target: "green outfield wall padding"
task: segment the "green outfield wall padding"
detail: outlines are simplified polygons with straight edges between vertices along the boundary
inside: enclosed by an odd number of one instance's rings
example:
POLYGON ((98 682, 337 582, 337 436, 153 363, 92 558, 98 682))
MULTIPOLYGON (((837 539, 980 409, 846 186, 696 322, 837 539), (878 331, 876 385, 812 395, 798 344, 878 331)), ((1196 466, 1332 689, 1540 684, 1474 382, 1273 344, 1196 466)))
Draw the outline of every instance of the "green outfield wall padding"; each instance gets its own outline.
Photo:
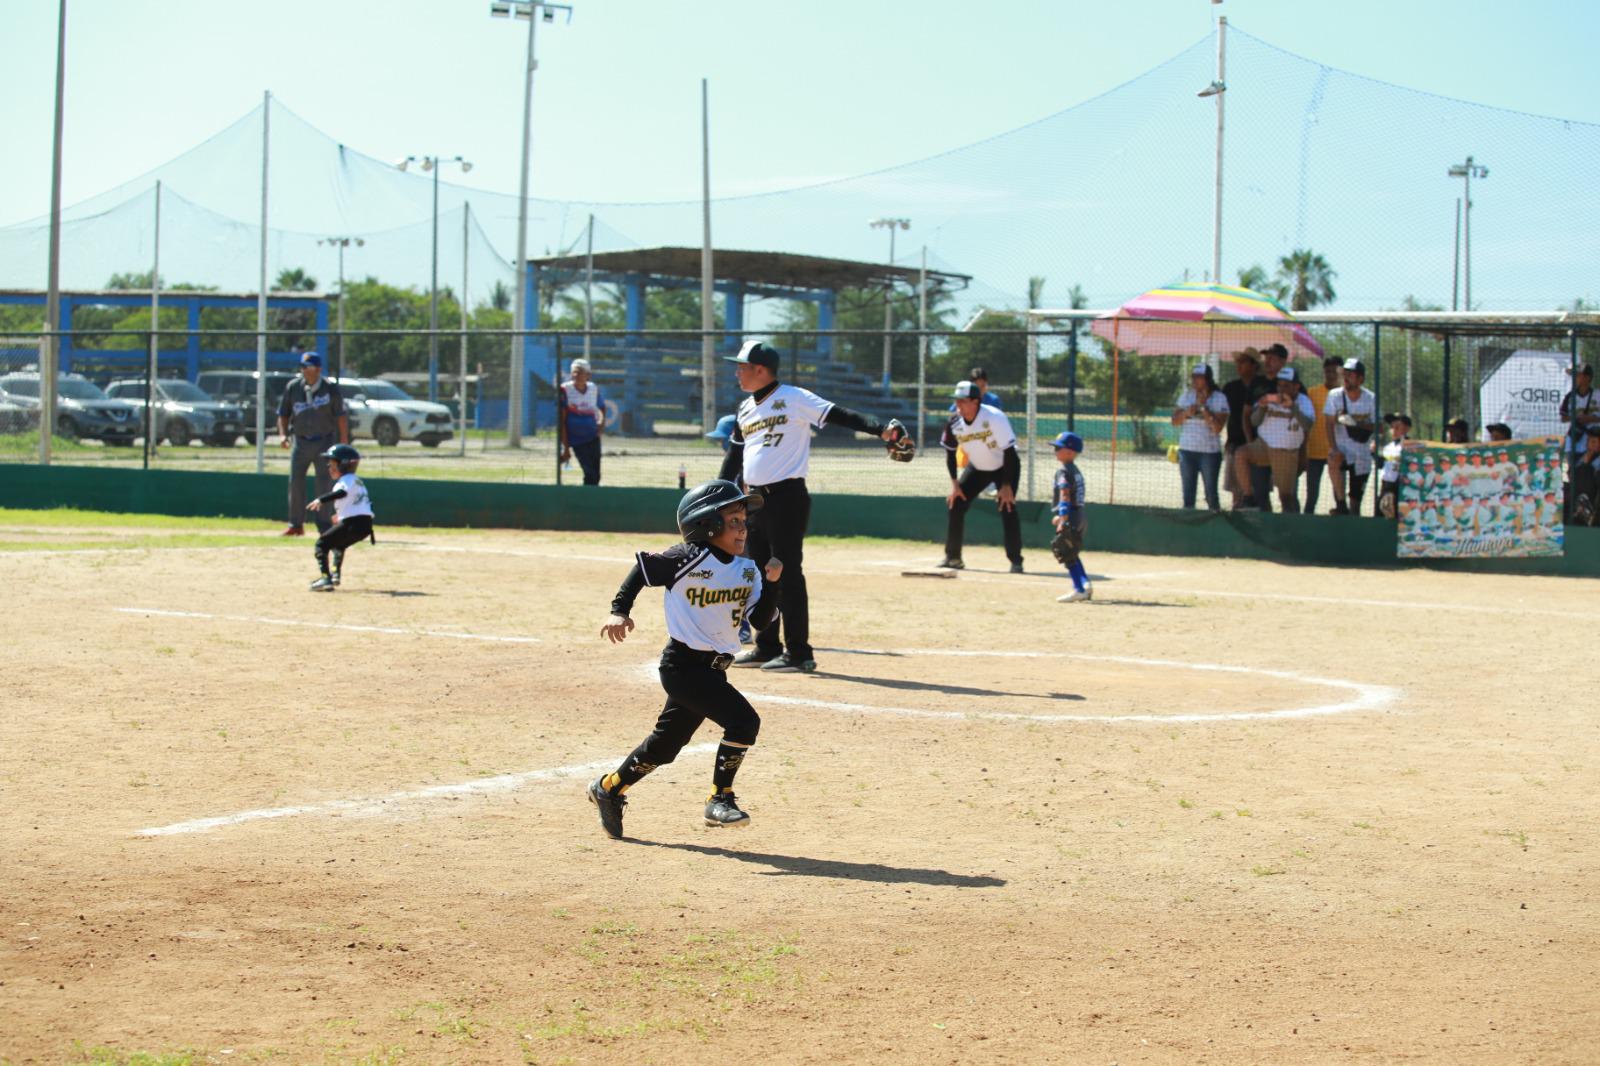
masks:
MULTIPOLYGON (((1564 557, 1536 559, 1454 560, 1401 564, 1396 558, 1396 526, 1374 518, 1174 510, 1090 504, 1085 556, 1091 559, 1095 551, 1252 559, 1298 564, 1365 566, 1421 566, 1475 572, 1600 577, 1600 530, 1568 528, 1564 557)), ((651 533, 671 537, 679 491, 671 489, 527 485, 374 477, 367 479, 380 525, 651 533)), ((29 509, 68 507, 111 512, 254 518, 282 524, 286 503, 286 479, 281 475, 0 464, 0 506, 29 509)), ((810 531, 818 536, 862 536, 927 542, 929 564, 939 558, 948 516, 943 497, 815 496, 810 531)), ((1041 503, 1018 503, 1024 542, 1034 568, 1049 565, 1048 546, 1053 532, 1049 509, 1041 503)), ((983 552, 1002 544, 1002 527, 994 500, 982 499, 968 511, 965 543, 983 552)))

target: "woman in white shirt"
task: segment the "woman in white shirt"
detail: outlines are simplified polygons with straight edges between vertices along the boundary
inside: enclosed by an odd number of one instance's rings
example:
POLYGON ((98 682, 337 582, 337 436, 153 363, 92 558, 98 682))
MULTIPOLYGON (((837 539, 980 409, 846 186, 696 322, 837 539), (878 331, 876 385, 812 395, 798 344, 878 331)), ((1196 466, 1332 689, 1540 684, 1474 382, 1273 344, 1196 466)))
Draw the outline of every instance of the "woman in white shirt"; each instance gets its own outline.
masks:
POLYGON ((1221 434, 1230 414, 1230 402, 1216 386, 1210 365, 1197 364, 1191 372, 1191 386, 1179 397, 1171 422, 1180 428, 1178 457, 1184 509, 1193 509, 1196 505, 1197 480, 1203 479, 1208 510, 1219 511, 1218 479, 1222 458, 1221 434))

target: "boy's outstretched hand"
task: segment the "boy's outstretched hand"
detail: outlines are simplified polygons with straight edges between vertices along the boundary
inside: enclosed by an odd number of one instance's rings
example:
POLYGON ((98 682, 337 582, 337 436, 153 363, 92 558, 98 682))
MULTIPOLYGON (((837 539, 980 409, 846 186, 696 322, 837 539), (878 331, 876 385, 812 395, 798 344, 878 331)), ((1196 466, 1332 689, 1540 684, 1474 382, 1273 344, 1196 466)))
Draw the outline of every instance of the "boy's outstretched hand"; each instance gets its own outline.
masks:
POLYGON ((615 615, 611 615, 601 631, 601 635, 613 643, 620 643, 624 641, 628 632, 634 630, 634 623, 631 618, 615 615))

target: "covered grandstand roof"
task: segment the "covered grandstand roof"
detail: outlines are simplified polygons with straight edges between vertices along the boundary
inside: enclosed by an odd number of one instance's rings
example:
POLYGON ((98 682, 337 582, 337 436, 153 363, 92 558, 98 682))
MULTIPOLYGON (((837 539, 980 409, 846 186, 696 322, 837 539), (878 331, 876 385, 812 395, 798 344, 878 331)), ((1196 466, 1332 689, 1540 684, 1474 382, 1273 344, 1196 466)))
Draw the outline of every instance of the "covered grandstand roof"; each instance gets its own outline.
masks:
MULTIPOLYGON (((714 271, 717 281, 734 281, 756 286, 808 290, 832 290, 879 287, 894 281, 915 287, 921 275, 920 268, 787 253, 714 249, 713 254, 714 271)), ((596 253, 593 258, 595 272, 614 274, 633 273, 675 278, 700 278, 702 249, 695 247, 658 247, 596 253)), ((587 266, 584 254, 547 257, 531 260, 538 269, 581 272, 587 266)), ((949 291, 963 289, 972 280, 970 275, 929 269, 927 276, 933 288, 949 291)))

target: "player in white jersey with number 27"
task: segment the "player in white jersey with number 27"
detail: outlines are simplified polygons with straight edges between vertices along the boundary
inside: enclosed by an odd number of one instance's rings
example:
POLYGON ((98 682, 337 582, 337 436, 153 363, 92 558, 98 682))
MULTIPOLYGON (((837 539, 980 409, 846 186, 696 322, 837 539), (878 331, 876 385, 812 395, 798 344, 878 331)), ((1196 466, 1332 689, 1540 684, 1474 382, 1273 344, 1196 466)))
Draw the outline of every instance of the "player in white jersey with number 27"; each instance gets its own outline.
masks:
POLYGON ((641 552, 614 599, 601 636, 618 644, 636 627, 630 616, 637 594, 645 587, 662 587, 669 640, 659 660, 659 678, 668 697, 653 730, 614 771, 591 782, 587 796, 597 808, 603 831, 620 840, 626 790, 658 767, 672 762, 707 718, 723 728, 704 816, 706 826, 745 826, 750 818, 737 804, 732 786, 736 773, 759 731, 760 719, 746 698, 729 683, 727 672, 739 647, 739 628, 747 617, 758 628, 771 622, 777 611, 776 586, 764 585, 759 566, 744 556, 748 516, 761 508, 762 500, 728 481, 714 480, 690 489, 677 507, 677 521, 683 542, 659 553, 641 552))

